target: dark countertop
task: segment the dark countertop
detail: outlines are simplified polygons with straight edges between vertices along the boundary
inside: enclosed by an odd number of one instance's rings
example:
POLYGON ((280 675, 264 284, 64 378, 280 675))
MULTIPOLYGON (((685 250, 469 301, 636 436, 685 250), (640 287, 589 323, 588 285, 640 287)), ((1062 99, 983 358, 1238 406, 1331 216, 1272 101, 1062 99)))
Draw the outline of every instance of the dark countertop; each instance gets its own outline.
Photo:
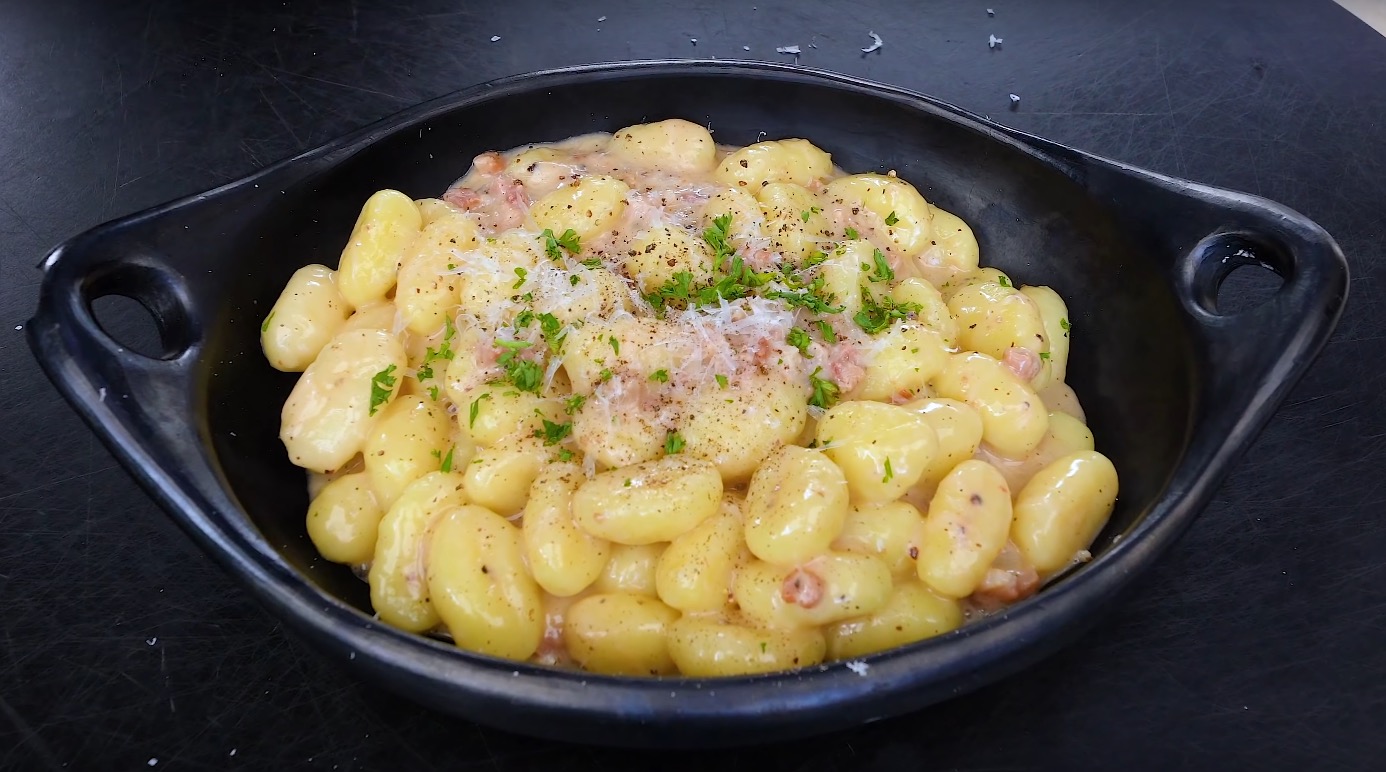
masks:
POLYGON ((788 0, 750 4, 611 0, 541 12, 539 3, 511 2, 490 11, 437 0, 211 3, 36 1, 0 5, 0 322, 0 415, 7 430, 0 457, 0 768, 495 769, 710 768, 744 770, 1113 768, 1378 769, 1386 751, 1386 523, 1386 359, 1379 353, 1386 315, 1374 292, 1385 262, 1382 196, 1386 162, 1386 39, 1330 1, 1158 0, 1147 2, 952 0, 927 4, 890 0, 845 4, 788 0), (99 222, 230 180, 416 102, 503 74, 608 59, 717 56, 788 60, 774 46, 801 44, 801 62, 917 89, 1058 141, 1165 172, 1274 198, 1315 218, 1338 239, 1354 271, 1349 306, 1333 342, 1186 537, 1089 636, 1040 665, 977 693, 917 714, 790 745, 714 754, 633 754, 535 741, 439 717, 350 679, 276 624, 178 531, 114 462, 39 373, 18 330, 33 310, 40 257, 57 242, 99 222), (886 40, 882 51, 863 56, 872 29, 886 40))

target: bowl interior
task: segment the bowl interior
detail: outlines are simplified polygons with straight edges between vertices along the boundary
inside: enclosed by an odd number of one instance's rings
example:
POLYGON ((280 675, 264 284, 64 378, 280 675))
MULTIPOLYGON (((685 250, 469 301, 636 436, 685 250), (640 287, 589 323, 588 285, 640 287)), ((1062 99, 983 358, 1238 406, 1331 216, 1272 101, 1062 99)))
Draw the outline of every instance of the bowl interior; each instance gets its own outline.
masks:
POLYGON ((305 532, 306 475, 290 464, 277 437, 280 409, 297 376, 273 371, 259 352, 259 324, 294 269, 311 262, 335 266, 363 200, 380 188, 395 188, 415 197, 440 196, 478 153, 677 116, 708 126, 719 143, 743 145, 765 138, 803 137, 826 149, 847 172, 894 170, 936 204, 961 216, 976 232, 984 265, 996 265, 1019 283, 1050 285, 1067 300, 1073 327, 1069 379, 1083 402, 1100 451, 1112 458, 1121 476, 1121 494, 1114 517, 1092 550, 1098 555, 1141 519, 1160 497, 1184 450, 1192 421, 1197 361, 1175 297, 1151 256, 1154 245, 1136 242, 1074 179, 1023 150, 899 98, 885 98, 864 89, 779 76, 759 78, 712 72, 681 75, 595 77, 575 85, 524 93, 498 92, 479 104, 461 106, 387 133, 371 144, 330 158, 305 179, 263 196, 263 203, 239 214, 240 226, 206 242, 210 263, 221 266, 225 302, 212 315, 202 367, 206 429, 229 487, 262 534, 318 587, 370 614, 367 589, 348 569, 319 559, 305 532))

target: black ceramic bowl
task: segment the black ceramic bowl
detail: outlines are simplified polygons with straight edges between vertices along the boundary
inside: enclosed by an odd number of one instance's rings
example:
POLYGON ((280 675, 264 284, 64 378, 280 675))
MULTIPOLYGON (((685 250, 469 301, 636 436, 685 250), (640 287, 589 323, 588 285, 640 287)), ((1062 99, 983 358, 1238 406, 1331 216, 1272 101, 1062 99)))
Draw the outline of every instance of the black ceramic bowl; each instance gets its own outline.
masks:
POLYGON ((992 682, 1043 657, 1087 628, 1107 602, 1160 555, 1188 525, 1324 344, 1346 299, 1345 259, 1327 234, 1301 215, 1266 200, 1160 176, 1029 136, 920 95, 833 74, 762 63, 687 61, 588 66, 503 79, 430 102, 232 184, 98 227, 61 245, 46 260, 38 312, 27 328, 31 345, 50 378, 135 476, 187 532, 278 616, 342 666, 377 684, 449 713, 524 733, 585 742, 638 746, 742 744, 810 734, 910 711, 992 682), (277 439, 279 409, 296 377, 271 370, 259 351, 259 323, 292 271, 309 262, 335 265, 362 201, 377 188, 397 188, 415 197, 440 195, 476 153, 675 116, 710 126, 722 143, 747 144, 763 137, 806 137, 824 148, 848 172, 896 170, 932 200, 972 224, 984 259, 1022 282, 1051 285, 1068 300, 1074 327, 1070 380, 1083 399, 1100 449, 1114 460, 1123 484, 1116 512, 1095 545, 1093 561, 1006 612, 941 637, 866 658, 862 673, 836 663, 792 673, 721 680, 638 680, 550 670, 471 654, 433 640, 396 631, 373 621, 365 587, 345 568, 319 560, 305 533, 306 484, 277 439), (157 318, 164 355, 152 359, 123 348, 102 332, 91 312, 93 300, 113 293, 138 300, 157 318), (1283 286, 1256 308, 1219 314, 1215 294, 1229 270, 1251 262, 1283 276, 1283 286))

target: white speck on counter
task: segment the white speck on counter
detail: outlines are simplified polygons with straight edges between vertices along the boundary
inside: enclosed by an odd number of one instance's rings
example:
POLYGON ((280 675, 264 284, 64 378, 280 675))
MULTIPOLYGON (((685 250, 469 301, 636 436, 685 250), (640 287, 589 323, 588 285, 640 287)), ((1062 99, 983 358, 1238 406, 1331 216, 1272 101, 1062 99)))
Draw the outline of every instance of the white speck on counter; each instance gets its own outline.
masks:
POLYGON ((860 676, 866 676, 870 666, 863 661, 858 660, 846 662, 845 665, 849 670, 860 676))
POLYGON ((103 403, 106 399, 108 393, 106 387, 100 387, 98 390, 99 401, 103 403))
POLYGON ((993 9, 987 7, 986 12, 989 17, 994 17, 995 13, 993 9))
POLYGON ((780 46, 776 48, 776 52, 782 54, 788 54, 797 55, 801 54, 801 49, 799 45, 792 45, 788 46, 780 46))
POLYGON ((16 331, 21 331, 23 330, 23 326, 22 324, 20 325, 16 325, 15 328, 16 331))
POLYGON ((883 41, 881 37, 873 31, 867 32, 873 41, 870 46, 860 49, 863 53, 870 53, 881 49, 883 45, 883 41))
POLYGON ((606 21, 608 17, 604 15, 597 18, 597 22, 602 22, 606 21))
POLYGON ((145 641, 148 646, 154 646, 157 642, 157 637, 151 637, 145 641))
POLYGON ((690 42, 695 46, 696 46, 698 42, 696 38, 690 38, 690 42))
POLYGON ((237 753, 237 749, 233 748, 229 753, 229 757, 230 756, 234 757, 237 753))
POLYGON ((353 661, 356 657, 356 653, 354 652, 350 652, 349 655, 349 659, 353 661))
POLYGON ((502 39, 499 35, 494 35, 490 37, 490 42, 497 42, 502 39))
POLYGON ((158 759, 155 757, 151 757, 147 762, 148 767, 155 767, 158 763, 158 759))
POLYGON ((1017 94, 1011 93, 1009 97, 1013 105, 1017 104, 1022 100, 1017 94))
POLYGON ((995 48, 1003 43, 1003 38, 998 38, 994 35, 989 35, 989 48, 995 48))
POLYGON ((742 45, 744 46, 742 47, 744 51, 751 51, 750 46, 746 45, 742 45))

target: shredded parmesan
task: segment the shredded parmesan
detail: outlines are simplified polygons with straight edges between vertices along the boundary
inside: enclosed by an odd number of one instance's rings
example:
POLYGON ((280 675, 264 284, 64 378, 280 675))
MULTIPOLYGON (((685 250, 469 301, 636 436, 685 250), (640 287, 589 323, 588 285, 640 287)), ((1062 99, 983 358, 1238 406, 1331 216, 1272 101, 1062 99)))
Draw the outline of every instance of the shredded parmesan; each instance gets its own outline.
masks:
POLYGON ((881 49, 883 45, 883 41, 881 37, 873 31, 869 31, 869 35, 872 39, 873 43, 869 46, 861 49, 862 53, 870 53, 881 49))

